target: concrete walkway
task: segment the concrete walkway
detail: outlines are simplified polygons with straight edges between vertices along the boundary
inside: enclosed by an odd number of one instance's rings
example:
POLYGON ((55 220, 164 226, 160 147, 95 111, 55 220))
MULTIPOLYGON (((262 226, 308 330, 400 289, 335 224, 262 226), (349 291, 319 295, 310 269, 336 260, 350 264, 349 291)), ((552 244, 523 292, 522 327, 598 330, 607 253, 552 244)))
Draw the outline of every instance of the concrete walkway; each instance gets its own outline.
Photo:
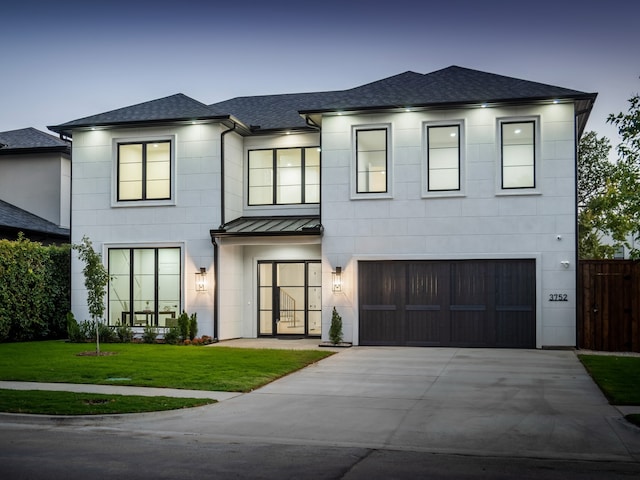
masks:
POLYGON ((104 428, 128 434, 190 435, 209 441, 290 445, 334 446, 453 454, 627 462, 640 463, 640 429, 626 422, 618 409, 610 405, 571 351, 431 348, 353 347, 250 393, 222 398, 220 403, 193 409, 97 419, 84 418, 54 419, 55 425, 89 428, 104 428))

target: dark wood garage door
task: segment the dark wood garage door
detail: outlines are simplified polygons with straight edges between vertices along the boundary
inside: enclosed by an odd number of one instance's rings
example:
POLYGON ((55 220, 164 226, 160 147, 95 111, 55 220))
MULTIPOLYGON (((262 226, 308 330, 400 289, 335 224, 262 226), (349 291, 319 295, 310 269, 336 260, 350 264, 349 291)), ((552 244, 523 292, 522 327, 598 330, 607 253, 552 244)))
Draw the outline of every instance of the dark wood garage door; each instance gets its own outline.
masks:
POLYGON ((361 345, 447 346, 522 348, 535 348, 535 260, 519 260, 407 261, 364 261, 359 263, 359 341, 361 345))

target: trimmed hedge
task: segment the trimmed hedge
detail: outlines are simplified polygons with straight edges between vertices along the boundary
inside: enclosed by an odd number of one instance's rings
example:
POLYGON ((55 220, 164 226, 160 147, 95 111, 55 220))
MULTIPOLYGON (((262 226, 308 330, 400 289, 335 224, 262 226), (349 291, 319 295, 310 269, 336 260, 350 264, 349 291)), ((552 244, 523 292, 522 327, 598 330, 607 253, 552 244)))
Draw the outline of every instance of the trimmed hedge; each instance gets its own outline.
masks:
POLYGON ((20 235, 16 242, 0 238, 0 341, 23 341, 48 338, 66 338, 67 331, 66 316, 70 309, 70 263, 71 259, 70 246, 44 246, 38 242, 33 242, 20 235))

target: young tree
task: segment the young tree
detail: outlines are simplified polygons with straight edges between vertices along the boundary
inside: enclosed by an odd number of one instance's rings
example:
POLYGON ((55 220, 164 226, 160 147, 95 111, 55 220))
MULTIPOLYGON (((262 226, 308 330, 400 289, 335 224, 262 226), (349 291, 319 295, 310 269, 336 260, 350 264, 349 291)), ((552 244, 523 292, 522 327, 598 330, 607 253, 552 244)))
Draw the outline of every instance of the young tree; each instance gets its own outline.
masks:
POLYGON ((85 264, 83 271, 85 278, 85 285, 87 292, 87 300, 89 312, 95 324, 96 332, 96 353, 100 356, 99 331, 99 325, 104 315, 105 306, 104 299, 108 282, 108 273, 102 262, 101 257, 93 248, 92 243, 87 236, 83 236, 82 243, 73 246, 74 249, 78 251, 78 256, 85 264))

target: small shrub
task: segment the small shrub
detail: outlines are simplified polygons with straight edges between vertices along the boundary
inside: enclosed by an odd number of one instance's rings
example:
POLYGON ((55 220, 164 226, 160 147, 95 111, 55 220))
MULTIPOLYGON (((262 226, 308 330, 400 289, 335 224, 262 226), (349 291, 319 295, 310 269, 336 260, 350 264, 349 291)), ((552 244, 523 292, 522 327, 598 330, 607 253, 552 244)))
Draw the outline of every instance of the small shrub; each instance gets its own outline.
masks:
POLYGON ((92 322, 86 320, 78 323, 81 337, 83 338, 85 342, 95 340, 95 324, 92 322))
POLYGON ((329 334, 329 337, 332 344, 336 345, 342 342, 343 338, 342 325, 342 318, 338 313, 335 307, 333 307, 332 317, 329 334))
POLYGON ((181 338, 180 337, 180 329, 176 326, 177 327, 172 327, 165 331, 164 338, 165 343, 171 344, 174 345, 180 343, 181 338))
POLYGON ((99 333, 100 341, 106 343, 116 343, 119 339, 116 331, 104 323, 102 322, 98 322, 98 329, 99 333))
POLYGON ((121 324, 116 327, 115 332, 116 336, 120 342, 125 343, 129 343, 133 341, 133 331, 131 327, 126 324, 121 324))
POLYGON ((144 327, 144 329, 142 337, 142 342, 150 344, 155 343, 157 338, 158 332, 156 327, 150 326, 149 325, 144 327))
MULTIPOLYGON (((79 336, 77 342, 96 342, 96 321, 89 321, 85 320, 85 321, 78 323, 78 328, 79 336)), ((107 325, 99 321, 97 325, 98 329, 98 333, 101 342, 108 343, 113 343, 119 340, 117 332, 107 325)), ((74 340, 69 339, 73 342, 74 340)))
POLYGON ((72 312, 68 312, 66 316, 68 338, 70 342, 75 343, 82 343, 87 341, 86 337, 85 337, 81 331, 81 329, 72 312))
POLYGON ((183 341, 184 345, 191 345, 191 340, 189 339, 187 339, 183 341))

